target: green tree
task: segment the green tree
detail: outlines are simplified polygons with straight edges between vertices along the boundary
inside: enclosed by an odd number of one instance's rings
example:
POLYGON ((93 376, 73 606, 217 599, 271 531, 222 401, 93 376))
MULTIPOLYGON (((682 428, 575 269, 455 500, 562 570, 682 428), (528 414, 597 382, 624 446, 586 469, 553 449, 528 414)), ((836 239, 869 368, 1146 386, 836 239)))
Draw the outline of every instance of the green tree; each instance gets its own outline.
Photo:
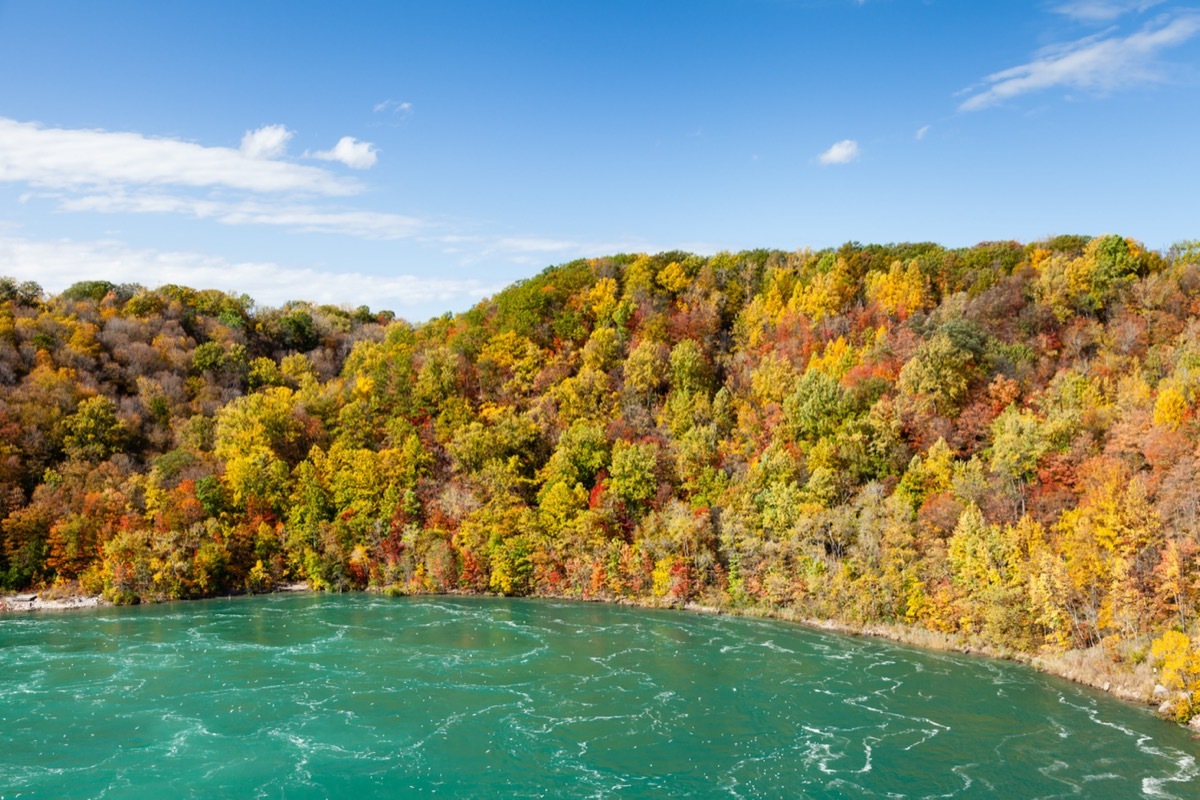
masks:
POLYGON ((642 508, 655 496, 658 487, 657 470, 658 446, 652 443, 633 443, 622 440, 613 445, 610 475, 610 487, 614 495, 631 507, 642 508))
POLYGON ((809 370, 800 379, 794 392, 785 399, 784 410, 788 434, 799 440, 814 442, 832 435, 842 422, 847 412, 841 387, 830 377, 821 371, 809 370))
POLYGON ((948 415, 957 411, 965 398, 971 383, 975 361, 972 353, 958 346, 947 332, 940 331, 931 338, 922 343, 913 358, 906 363, 900 373, 899 386, 902 391, 911 396, 928 397, 939 414, 948 415))
POLYGON ((126 436, 126 430, 117 417, 115 404, 105 396, 95 396, 81 401, 75 414, 63 421, 66 431, 63 442, 68 453, 73 457, 92 462, 104 460, 121 448, 126 436))
POLYGON ((1009 481, 1020 500, 1022 515, 1025 510, 1026 488, 1036 475, 1037 464, 1049 449, 1049 444, 1043 433, 1043 425, 1035 415, 1017 409, 1015 405, 1009 405, 992 425, 992 442, 990 464, 992 471, 1009 481))

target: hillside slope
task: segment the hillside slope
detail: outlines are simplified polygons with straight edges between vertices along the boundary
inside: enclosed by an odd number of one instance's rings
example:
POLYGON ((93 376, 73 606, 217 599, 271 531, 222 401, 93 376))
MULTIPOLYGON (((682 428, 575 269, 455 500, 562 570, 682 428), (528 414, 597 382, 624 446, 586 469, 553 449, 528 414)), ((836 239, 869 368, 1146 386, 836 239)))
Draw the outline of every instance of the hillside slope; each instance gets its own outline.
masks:
POLYGON ((727 608, 783 609, 806 618, 913 625, 1028 654, 1100 645, 1115 661, 1156 663, 1181 719, 1200 710, 1186 693, 1200 684, 1200 419, 1200 246, 1190 242, 1158 254, 1116 235, 946 249, 933 244, 849 245, 827 251, 627 255, 555 266, 462 314, 414 326, 382 313, 297 303, 257 310, 249 298, 168 285, 155 290, 91 281, 49 298, 34 284, 0 280, 0 577, 9 590, 58 584, 128 602, 271 588, 294 579, 335 590, 373 586, 403 592, 466 591, 691 601, 727 608))

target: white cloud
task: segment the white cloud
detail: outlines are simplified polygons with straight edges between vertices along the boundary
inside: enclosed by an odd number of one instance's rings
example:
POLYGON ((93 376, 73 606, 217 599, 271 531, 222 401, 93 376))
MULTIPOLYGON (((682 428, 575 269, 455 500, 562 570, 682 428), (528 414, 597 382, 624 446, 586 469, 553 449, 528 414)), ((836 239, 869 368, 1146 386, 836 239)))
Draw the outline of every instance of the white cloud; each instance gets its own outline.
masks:
POLYGON ((1143 12, 1148 9, 1161 4, 1164 0, 1073 0, 1054 7, 1053 11, 1081 22, 1094 23, 1107 22, 1130 12, 1143 12))
POLYGON ((845 139, 834 144, 828 149, 819 155, 818 160, 821 165, 845 164, 857 160, 861 153, 858 143, 852 139, 845 139))
POLYGON ((430 315, 447 308, 462 308, 500 289, 472 279, 464 280, 399 275, 385 276, 284 266, 269 262, 230 262, 221 258, 196 253, 135 249, 117 241, 43 241, 0 236, 0 274, 37 281, 49 292, 59 292, 78 280, 91 279, 138 283, 152 287, 169 283, 250 294, 259 304, 277 306, 295 298, 337 305, 367 305, 375 309, 390 308, 399 312, 410 308, 430 315))
POLYGON ((312 156, 319 159, 340 162, 352 168, 359 169, 369 168, 377 162, 377 150, 372 143, 362 142, 353 137, 346 136, 341 138, 331 150, 313 152, 312 156))
POLYGON ((58 200, 58 210, 73 212, 126 213, 175 213, 232 225, 260 225, 281 226, 304 232, 335 233, 367 239, 393 240, 411 238, 430 226, 419 218, 396 214, 361 210, 323 209, 308 205, 264 203, 259 201, 234 202, 156 193, 118 191, 102 195, 94 194, 58 200))
POLYGON ((252 131, 247 131, 242 138, 240 149, 242 153, 251 158, 278 158, 284 154, 288 143, 293 136, 292 132, 282 125, 267 125, 252 131))
POLYGON ((130 184, 236 189, 257 192, 298 192, 331 195, 348 195, 357 192, 359 187, 320 168, 252 157, 240 149, 204 146, 176 139, 147 137, 137 133, 96 130, 50 128, 0 117, 0 182, 26 182, 37 186, 62 188, 130 184))
MULTIPOLYGON (((301 231, 337 233, 368 239, 400 239, 413 237, 428 226, 424 221, 401 214, 325 206, 321 198, 358 193, 361 185, 338 177, 325 168, 272 160, 282 156, 294 134, 283 125, 267 125, 246 132, 238 148, 208 147, 175 139, 153 138, 134 133, 49 128, 0 118, 0 182, 26 183, 38 188, 22 196, 23 201, 32 197, 53 198, 60 211, 102 213, 172 213, 236 225, 279 226, 301 231), (288 192, 290 202, 255 200, 256 195, 288 192), (311 202, 296 201, 307 194, 311 202)), ((376 161, 374 146, 345 136, 329 154, 317 154, 361 169, 376 161)))
POLYGON ((1181 44, 1200 32, 1200 15, 1189 14, 1147 25, 1139 32, 1123 37, 1103 34, 1044 51, 1032 62, 988 75, 979 85, 965 90, 971 96, 958 106, 961 111, 974 111, 992 106, 1025 93, 1059 87, 1091 91, 1108 91, 1159 80, 1160 76, 1153 68, 1153 60, 1159 51, 1181 44))
POLYGON ((931 129, 931 125, 924 125, 918 129, 915 133, 914 138, 918 141, 923 140, 931 129))

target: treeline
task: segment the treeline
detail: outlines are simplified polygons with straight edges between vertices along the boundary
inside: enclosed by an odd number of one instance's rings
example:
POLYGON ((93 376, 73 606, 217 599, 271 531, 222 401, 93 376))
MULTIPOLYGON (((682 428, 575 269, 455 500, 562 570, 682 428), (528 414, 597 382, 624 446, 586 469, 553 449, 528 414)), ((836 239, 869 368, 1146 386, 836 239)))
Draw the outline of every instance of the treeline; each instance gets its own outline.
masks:
POLYGON ((294 579, 330 590, 376 587, 397 592, 477 591, 793 608, 809 617, 909 623, 1027 652, 1101 645, 1117 660, 1156 660, 1181 718, 1200 710, 1200 635, 1200 241, 1156 253, 1112 234, 948 249, 933 244, 859 245, 821 251, 624 255, 554 267, 465 312, 415 326, 382 313, 295 302, 278 309, 257 309, 249 298, 170 285, 153 290, 90 280, 50 298, 35 284, 0 279, 0 577, 9 589, 58 584, 126 602, 268 589, 294 579))

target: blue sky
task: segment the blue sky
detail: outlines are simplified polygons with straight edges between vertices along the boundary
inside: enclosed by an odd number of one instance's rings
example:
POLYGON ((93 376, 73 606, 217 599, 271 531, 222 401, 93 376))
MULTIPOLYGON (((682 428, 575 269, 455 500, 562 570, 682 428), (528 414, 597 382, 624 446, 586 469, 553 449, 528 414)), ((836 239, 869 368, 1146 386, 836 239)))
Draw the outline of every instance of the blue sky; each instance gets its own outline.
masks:
POLYGON ((296 299, 387 308, 415 321, 466 307, 513 281, 572 258, 634 251, 825 247, 848 242, 936 241, 954 247, 1010 237, 1025 241, 1061 233, 1123 233, 1159 249, 1200 234, 1200 3, 1163 0, 754 0, 380 3, 340 6, 298 2, 0 2, 0 271, 57 291, 80 279, 183 284, 248 293, 265 306, 296 299))

